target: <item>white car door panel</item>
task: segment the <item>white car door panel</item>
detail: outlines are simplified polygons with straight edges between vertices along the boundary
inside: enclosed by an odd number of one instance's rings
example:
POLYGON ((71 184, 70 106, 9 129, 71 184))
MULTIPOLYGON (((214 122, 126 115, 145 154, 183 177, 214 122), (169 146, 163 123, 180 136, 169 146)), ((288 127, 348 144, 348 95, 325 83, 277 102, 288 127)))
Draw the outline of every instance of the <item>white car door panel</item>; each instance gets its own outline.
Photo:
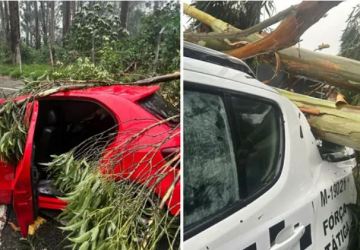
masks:
MULTIPOLYGON (((185 236, 184 249, 269 250, 321 250, 346 249, 349 236, 350 216, 345 204, 355 203, 356 194, 352 172, 355 163, 352 159, 336 163, 325 162, 321 157, 314 137, 304 115, 290 102, 272 91, 249 84, 243 84, 238 80, 232 80, 201 73, 201 67, 196 60, 186 59, 196 68, 196 72, 185 68, 184 120, 184 179, 188 181, 190 176, 194 178, 194 173, 187 169, 192 166, 187 159, 195 160, 197 156, 205 166, 209 160, 213 166, 205 169, 212 172, 199 175, 203 179, 224 176, 227 166, 233 161, 239 162, 242 158, 238 156, 240 150, 236 140, 244 140, 235 130, 239 127, 236 120, 242 111, 237 111, 231 98, 269 103, 277 107, 282 117, 282 124, 278 124, 279 128, 283 127, 283 141, 279 144, 284 150, 275 154, 282 158, 280 172, 263 182, 256 182, 257 177, 267 176, 273 169, 262 169, 266 164, 258 166, 257 162, 262 162, 267 159, 266 147, 273 142, 275 137, 265 137, 252 147, 256 153, 252 158, 248 156, 247 168, 252 167, 243 178, 247 178, 256 184, 247 188, 257 190, 256 185, 260 185, 261 192, 257 191, 244 198, 226 194, 221 199, 234 207, 223 206, 209 214, 209 207, 203 211, 211 217, 205 217, 195 224, 187 223, 189 216, 187 208, 200 200, 195 191, 187 188, 188 183, 184 181, 184 204, 185 236), (208 104, 200 105, 202 92, 220 95, 224 103, 221 107, 208 104), (197 146, 205 152, 207 147, 214 151, 205 157, 197 155, 198 151, 189 149, 189 142, 202 140, 208 140, 197 146), (235 152, 234 156, 222 154, 223 158, 211 159, 224 147, 235 152), (205 113, 197 117, 190 108, 195 107, 199 110, 207 108, 212 115, 208 120, 205 113), (215 133, 216 121, 220 117, 229 123, 215 133), (233 138, 234 146, 217 146, 224 138, 233 138), (197 96, 189 97, 187 90, 197 91, 197 96), (192 132, 188 124, 194 124, 197 118, 198 123, 192 132), (221 131, 231 131, 230 135, 221 135, 221 131), (216 116, 216 112, 223 114, 216 116)), ((240 78, 240 73, 225 69, 217 65, 213 71, 240 78)), ((252 119, 253 124, 261 123, 261 115, 252 115, 245 112, 240 119, 252 119)), ((233 172, 223 179, 236 177, 241 174, 233 172)), ((235 194, 242 189, 229 184, 235 194)), ((200 189, 206 194, 206 181, 200 189)), ((204 99, 210 102, 212 96, 208 95, 204 99)), ((273 126, 270 120, 265 123, 269 127, 273 126)), ((255 135, 249 141, 259 140, 255 135)), ((254 106, 249 103, 249 111, 254 106)), ((229 189, 220 189, 227 193, 229 189)), ((271 130, 263 130, 269 134, 271 130)), ((210 63, 203 63, 209 67, 210 63)), ((242 106, 247 102, 240 102, 242 106)))

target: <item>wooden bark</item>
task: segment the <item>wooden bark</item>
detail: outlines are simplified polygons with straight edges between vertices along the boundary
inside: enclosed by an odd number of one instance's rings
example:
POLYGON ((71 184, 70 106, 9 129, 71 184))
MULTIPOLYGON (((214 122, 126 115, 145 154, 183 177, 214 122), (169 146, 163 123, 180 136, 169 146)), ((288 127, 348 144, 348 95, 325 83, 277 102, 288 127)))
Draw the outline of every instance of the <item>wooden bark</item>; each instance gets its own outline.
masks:
POLYGON ((4 11, 5 21, 4 19, 5 23, 5 31, 6 39, 8 47, 10 47, 10 42, 11 44, 10 38, 11 40, 10 35, 10 23, 9 18, 10 20, 9 13, 9 5, 7 1, 2 2, 4 3, 4 11))
POLYGON ((156 10, 160 10, 159 9, 160 2, 158 1, 154 1, 153 4, 153 12, 158 11, 156 10))
POLYGON ((314 133, 318 138, 338 144, 347 146, 359 151, 360 151, 360 107, 348 105, 341 102, 338 105, 336 102, 319 99, 283 90, 278 89, 279 93, 288 98, 292 101, 307 115, 308 121, 314 133))
POLYGON ((70 1, 70 7, 71 19, 71 23, 73 19, 74 19, 76 11, 76 1, 70 1))
MULTIPOLYGON (((297 74, 335 86, 360 91, 360 62, 355 60, 348 59, 343 57, 327 55, 322 53, 299 48, 293 46, 289 48, 278 51, 278 54, 281 61, 281 67, 283 67, 291 74, 297 74)), ((220 33, 222 32, 229 33, 239 32, 242 31, 204 12, 199 10, 192 6, 184 4, 184 13, 198 20, 211 27, 214 31, 220 33)), ((203 38, 199 43, 199 44, 204 46, 231 53, 231 46, 222 39, 212 38, 203 38)), ((259 34, 254 33, 243 39, 249 43, 256 42, 264 37, 259 34)))
POLYGON ((131 83, 127 83, 125 84, 134 85, 150 85, 158 83, 171 81, 180 79, 180 72, 173 72, 175 73, 171 73, 164 75, 157 76, 141 80, 131 83))
POLYGON ((301 35, 310 27, 326 14, 326 12, 340 3, 339 1, 303 1, 295 9, 294 13, 285 18, 275 30, 263 38, 257 41, 233 50, 228 54, 240 58, 245 58, 252 57, 259 54, 271 51, 277 51, 294 45, 298 42, 301 35))
POLYGON ((20 33, 19 14, 19 10, 18 1, 10 1, 9 3, 10 23, 11 43, 12 60, 13 64, 18 64, 20 67, 20 72, 21 70, 21 65, 20 44, 20 33))
POLYGON ((239 31, 230 33, 218 33, 214 32, 206 33, 197 33, 185 32, 184 35, 185 40, 191 40, 195 42, 201 41, 201 39, 213 38, 222 39, 233 39, 240 40, 245 39, 247 35, 248 36, 255 33, 260 32, 264 29, 274 24, 279 22, 292 13, 295 12, 296 6, 297 5, 293 5, 288 8, 265 20, 251 27, 244 30, 239 31))
POLYGON ((40 2, 41 12, 41 19, 43 35, 43 42, 46 47, 48 44, 48 34, 47 25, 48 25, 46 12, 47 12, 46 8, 45 7, 45 2, 43 1, 40 2))
POLYGON ((55 2, 53 1, 49 1, 48 4, 50 8, 49 27, 49 52, 50 62, 53 68, 54 64, 53 51, 53 46, 55 35, 55 2))
POLYGON ((5 35, 6 27, 6 18, 4 10, 3 3, 4 2, 0 1, 0 12, 1 26, 1 30, 4 35, 5 35))
POLYGON ((64 1, 63 4, 63 40, 65 40, 65 38, 68 32, 69 32, 71 19, 71 5, 70 1, 64 1))
POLYGON ((41 39, 39 27, 39 18, 38 5, 37 1, 34 1, 35 23, 35 47, 36 49, 40 49, 41 45, 41 39))
POLYGON ((121 2, 121 7, 120 20, 120 24, 121 28, 126 29, 127 29, 127 23, 129 7, 129 3, 128 1, 125 1, 121 2))
POLYGON ((305 49, 298 50, 293 47, 279 51, 279 54, 282 67, 287 71, 295 75, 306 76, 311 79, 320 81, 337 87, 360 91, 360 61, 349 59, 344 57, 328 55, 323 53, 315 52, 305 49))
POLYGON ((30 41, 31 21, 31 17, 30 19, 31 13, 31 2, 25 2, 26 9, 25 10, 24 17, 25 27, 26 39, 25 39, 27 47, 28 46, 30 46, 30 41))

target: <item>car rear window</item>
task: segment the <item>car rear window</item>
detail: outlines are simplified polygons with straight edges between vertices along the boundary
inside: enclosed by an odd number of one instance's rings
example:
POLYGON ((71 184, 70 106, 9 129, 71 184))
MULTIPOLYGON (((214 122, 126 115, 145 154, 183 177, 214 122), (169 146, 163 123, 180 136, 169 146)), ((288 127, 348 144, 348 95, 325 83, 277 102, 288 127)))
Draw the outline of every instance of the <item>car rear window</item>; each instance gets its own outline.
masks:
MULTIPOLYGON (((155 116, 160 119, 167 119, 171 117, 175 116, 179 114, 179 111, 169 103, 160 95, 156 93, 139 101, 139 103, 142 107, 155 116)), ((174 124, 178 124, 180 121, 178 116, 177 118, 173 119, 172 119, 170 123, 174 124)))

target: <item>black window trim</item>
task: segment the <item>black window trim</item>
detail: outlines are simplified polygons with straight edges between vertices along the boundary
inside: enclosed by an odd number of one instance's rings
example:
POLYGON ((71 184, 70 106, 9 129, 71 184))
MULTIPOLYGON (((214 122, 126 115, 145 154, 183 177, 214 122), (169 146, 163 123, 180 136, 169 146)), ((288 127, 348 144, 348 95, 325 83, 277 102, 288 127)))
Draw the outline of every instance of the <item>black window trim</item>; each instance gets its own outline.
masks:
MULTIPOLYGON (((168 119, 173 116, 180 114, 180 112, 177 112, 176 108, 170 103, 162 96, 158 93, 156 92, 148 96, 142 98, 136 101, 136 104, 140 106, 140 108, 151 114, 153 116, 158 120, 163 120, 168 119), (169 106, 165 108, 174 109, 170 111, 174 113, 175 114, 169 114, 169 112, 164 116, 160 113, 146 105, 146 101, 150 100, 156 96, 159 97, 163 103, 167 106, 169 106)), ((175 127, 179 125, 180 123, 180 117, 177 118, 173 119, 172 119, 167 122, 167 124, 171 127, 175 127)))
MULTIPOLYGON (((259 189, 256 193, 245 199, 236 202, 219 213, 206 218, 201 222, 184 228, 184 240, 187 240, 212 226, 250 204, 255 200, 260 197, 275 185, 281 176, 283 169, 285 146, 285 131, 283 115, 279 104, 272 100, 263 97, 224 88, 205 85, 189 81, 184 81, 184 91, 189 90, 218 95, 223 99, 231 130, 233 132, 234 121, 231 117, 231 108, 229 108, 229 98, 234 96, 239 97, 243 96, 249 98, 255 99, 273 106, 275 111, 278 115, 279 133, 279 159, 277 163, 279 171, 271 182, 259 189)), ((235 143, 233 139, 233 143, 235 147, 235 143)))

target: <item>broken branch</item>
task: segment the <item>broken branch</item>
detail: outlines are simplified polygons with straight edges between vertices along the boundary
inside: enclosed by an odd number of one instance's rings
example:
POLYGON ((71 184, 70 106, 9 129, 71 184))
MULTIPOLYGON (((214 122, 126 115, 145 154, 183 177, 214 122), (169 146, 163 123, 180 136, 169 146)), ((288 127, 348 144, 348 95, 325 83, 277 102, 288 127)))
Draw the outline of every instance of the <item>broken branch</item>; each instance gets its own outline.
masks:
POLYGON ((302 1, 296 8, 293 13, 284 19, 277 28, 276 30, 263 38, 257 41, 233 50, 228 54, 240 58, 248 58, 260 54, 280 50, 294 45, 298 42, 301 35, 310 27, 326 14, 326 12, 340 3, 337 1, 302 1))
POLYGON ((353 148, 356 150, 360 150, 360 126, 358 125, 360 122, 360 107, 343 104, 339 105, 335 102, 326 100, 319 99, 287 91, 279 89, 280 94, 288 98, 302 111, 307 114, 308 121, 314 133, 319 138, 331 142, 353 148))
MULTIPOLYGON (((293 46, 279 51, 278 51, 281 61, 281 65, 290 73, 296 75, 300 75, 338 87, 360 91, 360 62, 358 61, 338 56, 333 56, 320 53, 301 48, 297 48, 293 46)), ((211 27, 215 27, 214 31, 219 32, 229 32, 229 26, 231 30, 240 31, 240 30, 191 6, 184 4, 184 13, 198 20, 211 27), (206 19, 202 17, 206 15, 206 19), (223 26, 224 30, 220 30, 223 26)), ((227 51, 232 47, 218 39, 207 39, 209 38, 203 40, 201 45, 221 51, 227 51)), ((264 37, 259 34, 255 33, 246 37, 245 41, 252 43, 264 37)), ((257 59, 263 61, 268 61, 268 58, 262 56, 257 59)))
POLYGON ((259 32, 268 27, 282 20, 290 14, 293 13, 296 8, 297 5, 293 5, 288 8, 265 20, 251 27, 244 30, 234 32, 226 33, 218 33, 214 32, 206 33, 189 33, 191 32, 184 33, 184 39, 194 41, 194 43, 197 39, 198 41, 204 38, 208 38, 227 39, 241 40, 254 33, 255 33, 259 32))
POLYGON ((167 74, 165 75, 157 76, 141 80, 135 81, 137 82, 129 83, 125 83, 128 85, 148 85, 157 83, 170 81, 175 80, 181 79, 180 78, 180 72, 175 72, 173 73, 167 74))

